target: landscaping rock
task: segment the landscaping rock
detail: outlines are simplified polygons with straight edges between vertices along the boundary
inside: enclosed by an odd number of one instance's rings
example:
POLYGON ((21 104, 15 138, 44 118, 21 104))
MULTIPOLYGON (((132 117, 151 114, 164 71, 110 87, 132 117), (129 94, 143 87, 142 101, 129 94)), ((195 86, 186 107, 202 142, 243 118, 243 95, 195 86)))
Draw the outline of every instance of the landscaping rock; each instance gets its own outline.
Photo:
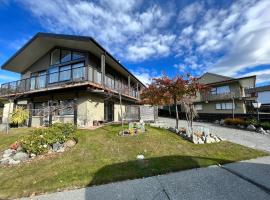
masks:
POLYGON ((140 154, 139 156, 138 154, 136 158, 139 160, 143 160, 144 159, 144 155, 140 154))
POLYGON ((15 154, 13 158, 15 161, 24 161, 29 159, 29 157, 27 153, 21 152, 19 152, 15 154))
POLYGON ((5 150, 3 154, 3 158, 6 158, 12 156, 14 154, 15 154, 16 151, 15 151, 11 149, 6 149, 8 150, 5 150))
POLYGON ((200 137, 198 140, 198 144, 204 144, 204 142, 200 137))
POLYGON ((266 134, 266 131, 261 127, 260 126, 257 130, 257 132, 261 133, 262 134, 266 134))
POLYGON ((31 158, 35 158, 36 156, 36 154, 32 153, 30 155, 31 158))
POLYGON ((15 165, 20 163, 21 161, 20 160, 16 160, 10 159, 8 164, 15 165))
POLYGON ((215 123, 216 124, 220 124, 220 121, 219 120, 215 120, 214 124, 215 123))
POLYGON ((266 130, 266 133, 269 134, 270 134, 270 130, 266 130))
POLYGON ((220 121, 220 125, 224 125, 225 123, 224 119, 221 119, 220 121))
POLYGON ((1 165, 2 164, 9 164, 9 161, 13 158, 7 157, 0 160, 1 165))
POLYGON ((256 130, 255 126, 253 125, 248 125, 247 128, 247 130, 254 131, 256 130))
POLYGON ((62 153, 66 150, 64 149, 66 148, 62 147, 55 152, 60 153, 62 153))
POLYGON ((76 141, 72 140, 69 140, 65 142, 64 145, 65 148, 71 148, 76 145, 76 141))
POLYGON ((56 152, 58 150, 62 147, 62 146, 63 145, 58 142, 54 143, 52 146, 52 150, 56 152))
POLYGON ((206 143, 214 143, 215 142, 215 138, 214 140, 211 136, 207 136, 205 142, 206 143))

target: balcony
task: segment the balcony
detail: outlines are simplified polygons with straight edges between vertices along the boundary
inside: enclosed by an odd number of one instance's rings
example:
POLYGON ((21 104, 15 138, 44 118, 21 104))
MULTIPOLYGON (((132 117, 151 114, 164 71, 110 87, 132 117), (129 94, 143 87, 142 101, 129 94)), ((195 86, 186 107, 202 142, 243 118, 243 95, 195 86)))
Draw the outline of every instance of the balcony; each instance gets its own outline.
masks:
POLYGON ((16 81, 5 83, 1 85, 0 96, 1 97, 17 96, 27 94, 58 89, 74 87, 79 86, 85 86, 90 85, 97 89, 102 89, 114 93, 120 93, 127 97, 139 100, 139 91, 133 87, 129 87, 123 80, 117 79, 111 76, 105 75, 104 78, 104 84, 102 84, 102 73, 96 69, 89 66, 83 66, 81 67, 73 68, 52 73, 45 73, 41 75, 16 81))
POLYGON ((201 94, 201 98, 199 99, 195 99, 198 101, 212 101, 225 100, 229 100, 233 98, 236 99, 243 98, 244 96, 240 94, 240 91, 232 91, 228 93, 218 94, 211 94, 210 92, 201 94))

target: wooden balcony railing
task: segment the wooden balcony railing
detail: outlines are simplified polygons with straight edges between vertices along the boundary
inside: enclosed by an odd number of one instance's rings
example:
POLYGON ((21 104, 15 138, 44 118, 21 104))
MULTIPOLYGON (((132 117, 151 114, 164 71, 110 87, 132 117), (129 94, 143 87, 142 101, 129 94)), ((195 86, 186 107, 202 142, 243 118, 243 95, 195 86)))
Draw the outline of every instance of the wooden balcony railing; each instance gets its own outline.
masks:
POLYGON ((112 77, 105 75, 105 81, 103 86, 102 81, 102 76, 101 72, 96 69, 89 66, 82 66, 84 67, 73 68, 65 70, 59 72, 49 73, 24 79, 16 81, 5 83, 1 85, 0 96, 7 96, 26 93, 42 91, 42 90, 50 88, 61 87, 65 85, 69 85, 79 83, 88 82, 96 84, 116 92, 120 92, 124 95, 131 96, 131 97, 139 99, 139 93, 136 89, 132 87, 128 88, 128 85, 123 84, 123 82, 116 84, 117 80, 112 77))

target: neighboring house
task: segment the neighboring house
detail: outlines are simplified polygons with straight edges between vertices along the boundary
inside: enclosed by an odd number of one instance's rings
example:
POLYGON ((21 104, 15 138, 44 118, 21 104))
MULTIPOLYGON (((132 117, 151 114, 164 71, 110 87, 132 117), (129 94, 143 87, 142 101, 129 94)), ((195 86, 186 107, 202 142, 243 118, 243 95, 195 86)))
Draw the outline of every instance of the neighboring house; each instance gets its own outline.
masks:
POLYGON ((232 113, 239 114, 243 114, 251 112, 252 108, 252 103, 256 98, 254 93, 247 93, 245 92, 247 88, 254 88, 256 81, 256 76, 252 76, 239 78, 233 78, 216 74, 210 73, 204 73, 199 79, 199 83, 205 84, 209 87, 209 91, 205 92, 200 92, 194 102, 196 111, 199 113, 224 114, 232 113))
POLYGON ((130 112, 130 116, 137 115, 139 108, 134 106, 140 98, 140 92, 145 86, 109 53, 91 37, 66 35, 43 33, 38 33, 1 67, 3 69, 19 73, 21 74, 21 80, 3 84, 1 86, 0 98, 6 98, 6 102, 3 112, 3 122, 7 122, 8 113, 12 111, 17 105, 23 106, 30 110, 29 126, 40 126, 46 123, 63 122, 72 122, 80 126, 92 126, 95 121, 120 121, 121 117, 120 96, 123 103, 122 112, 126 117, 130 112))
POLYGON ((252 89, 247 90, 247 93, 253 94, 254 93, 257 98, 257 102, 261 103, 260 111, 265 112, 270 112, 270 85, 266 85, 266 86, 257 87, 252 89))

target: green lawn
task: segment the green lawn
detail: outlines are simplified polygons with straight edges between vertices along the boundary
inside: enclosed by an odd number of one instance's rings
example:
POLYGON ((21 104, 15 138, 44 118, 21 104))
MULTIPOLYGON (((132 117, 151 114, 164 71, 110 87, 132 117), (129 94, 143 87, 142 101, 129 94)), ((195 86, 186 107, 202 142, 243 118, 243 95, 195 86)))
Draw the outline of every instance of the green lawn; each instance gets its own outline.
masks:
MULTIPOLYGON (((36 194, 56 191, 67 188, 83 187, 93 185, 128 179, 143 177, 175 171, 198 167, 202 167, 219 163, 225 163, 268 155, 266 153, 248 148, 228 142, 223 142, 216 144, 210 144, 196 145, 186 141, 168 131, 156 128, 147 127, 147 133, 138 136, 122 137, 117 135, 121 128, 117 124, 100 128, 92 131, 88 130, 79 130, 79 143, 71 150, 62 154, 49 159, 35 161, 30 164, 26 163, 13 167, 0 167, 0 198, 11 198, 24 196, 28 196, 36 192, 36 194), (137 161, 135 157, 139 154, 144 154, 146 158, 144 161, 137 161)), ((21 135, 27 134, 28 129, 18 129, 14 131, 11 131, 10 135, 0 134, 0 151, 4 150, 21 135)))

